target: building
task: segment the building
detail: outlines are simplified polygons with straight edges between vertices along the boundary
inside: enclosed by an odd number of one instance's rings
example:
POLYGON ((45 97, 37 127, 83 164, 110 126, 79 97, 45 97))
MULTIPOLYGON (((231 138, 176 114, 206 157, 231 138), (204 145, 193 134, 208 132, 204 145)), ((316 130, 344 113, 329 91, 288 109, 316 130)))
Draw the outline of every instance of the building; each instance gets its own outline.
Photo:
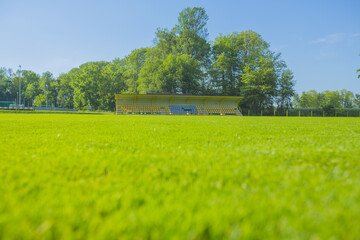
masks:
POLYGON ((232 96, 199 96, 179 94, 170 94, 151 93, 147 94, 116 94, 116 115, 125 114, 147 114, 170 115, 242 115, 238 108, 238 104, 244 97, 232 96))

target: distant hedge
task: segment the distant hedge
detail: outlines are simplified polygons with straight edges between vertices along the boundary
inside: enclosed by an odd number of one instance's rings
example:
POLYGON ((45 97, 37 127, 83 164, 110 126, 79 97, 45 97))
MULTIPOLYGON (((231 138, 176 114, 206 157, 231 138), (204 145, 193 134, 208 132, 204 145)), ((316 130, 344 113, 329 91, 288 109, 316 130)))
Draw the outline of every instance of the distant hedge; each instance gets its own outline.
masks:
POLYGON ((325 110, 321 108, 298 108, 294 109, 282 110, 276 109, 254 110, 242 109, 241 113, 245 116, 303 116, 312 117, 310 116, 317 117, 353 117, 360 117, 360 108, 353 108, 333 109, 329 109, 325 110))

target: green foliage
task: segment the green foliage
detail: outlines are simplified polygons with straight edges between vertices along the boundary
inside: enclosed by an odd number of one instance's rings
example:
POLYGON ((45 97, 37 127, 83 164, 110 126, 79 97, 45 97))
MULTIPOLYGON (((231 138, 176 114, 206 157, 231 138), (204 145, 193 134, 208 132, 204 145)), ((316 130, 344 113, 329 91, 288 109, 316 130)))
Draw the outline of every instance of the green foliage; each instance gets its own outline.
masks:
POLYGON ((356 107, 356 100, 353 93, 344 89, 340 91, 325 91, 317 93, 314 89, 307 92, 303 92, 299 100, 299 104, 296 106, 303 108, 320 108, 320 107, 328 109, 334 109, 349 108, 356 107))
POLYGON ((292 117, 354 117, 358 118, 360 113, 360 108, 345 108, 337 109, 331 106, 325 106, 322 108, 300 108, 298 107, 289 109, 275 108, 277 109, 253 110, 247 110, 241 112, 245 116, 261 116, 292 117))
POLYGON ((294 108, 299 108, 300 106, 300 98, 299 94, 295 93, 293 99, 292 104, 294 108))
POLYGON ((39 107, 42 105, 47 105, 46 96, 44 94, 40 94, 36 96, 33 103, 34 106, 39 107))
POLYGON ((62 108, 69 108, 71 109, 74 108, 73 101, 74 94, 74 90, 72 86, 72 79, 71 74, 72 76, 73 71, 71 71, 67 74, 61 74, 57 79, 57 89, 58 91, 57 100, 62 108))
POLYGON ((51 72, 46 72, 42 74, 42 75, 39 82, 39 87, 45 96, 47 104, 51 105, 55 104, 56 99, 58 94, 57 91, 56 80, 51 72))
POLYGON ((272 107, 276 102, 279 108, 287 108, 291 107, 291 98, 294 94, 294 87, 293 74, 286 66, 285 62, 280 59, 280 54, 276 54, 269 49, 269 44, 256 32, 250 30, 239 33, 235 32, 226 36, 221 35, 216 38, 212 49, 213 63, 210 73, 212 80, 212 86, 216 89, 218 94, 227 95, 244 96, 244 100, 240 103, 241 107, 247 109, 272 107))
POLYGON ((177 40, 176 44, 176 52, 180 54, 186 54, 197 60, 205 65, 206 64, 208 64, 210 51, 211 48, 209 43, 203 38, 199 36, 195 33, 185 29, 179 33, 179 35, 176 40, 177 40))
POLYGON ((124 65, 125 65, 124 76, 126 84, 126 93, 134 93, 132 94, 138 93, 139 77, 140 71, 144 65, 146 58, 146 54, 149 49, 147 48, 140 48, 142 49, 137 49, 133 51, 130 55, 125 58, 124 65))
POLYGON ((354 105, 354 94, 350 91, 348 91, 344 89, 343 88, 340 92, 340 102, 342 107, 345 108, 352 108, 354 105))
POLYGON ((123 76, 125 70, 124 63, 120 61, 115 60, 112 62, 91 62, 81 65, 79 68, 73 69, 67 74, 63 74, 59 76, 57 85, 58 93, 58 100, 63 107, 74 107, 80 109, 86 109, 89 105, 95 110, 101 109, 113 111, 115 104, 115 94, 124 91, 126 88, 125 82, 123 76))
POLYGON ((209 19, 204 8, 200 7, 196 7, 190 8, 188 7, 183 10, 179 13, 178 22, 178 23, 175 27, 176 31, 180 33, 181 32, 185 30, 189 31, 189 32, 193 33, 201 38, 206 39, 208 35, 208 31, 206 26, 207 24, 208 19, 209 19))
POLYGON ((25 92, 25 98, 30 100, 31 102, 34 98, 35 99, 36 96, 39 91, 39 90, 36 85, 36 83, 31 83, 27 85, 25 92))
POLYGON ((360 181, 359 168, 360 154, 358 118, 264 118, 169 116, 120 116, 44 114, 1 114, 0 156, 0 239, 356 239, 360 234, 358 219, 360 215, 360 181))
POLYGON ((259 66, 253 70, 248 64, 245 68, 244 73, 242 76, 242 81, 244 84, 242 91, 244 95, 245 99, 245 104, 251 109, 261 109, 272 106, 271 98, 276 94, 276 81, 275 72, 271 62, 263 58, 259 60, 259 66))
MULTIPOLYGON (((31 71, 27 70, 23 70, 21 74, 21 93, 22 103, 27 102, 27 103, 32 102, 35 97, 42 92, 40 89, 40 76, 37 74, 31 71), (29 87, 29 90, 26 89, 29 87)), ((8 96, 11 98, 17 98, 19 90, 20 77, 19 76, 20 73, 19 70, 15 73, 13 73, 9 76, 8 81, 8 96)))
POLYGON ((147 58, 145 62, 143 67, 141 69, 139 75, 139 81, 138 92, 140 93, 153 92, 157 92, 161 91, 161 86, 158 78, 157 77, 157 72, 163 61, 160 56, 160 50, 154 48, 149 50, 147 53, 147 58))
POLYGON ((200 64, 197 60, 193 59, 188 55, 184 54, 177 56, 170 54, 162 61, 156 58, 149 58, 143 69, 141 70, 140 74, 139 83, 140 83, 139 87, 140 93, 153 92, 180 93, 189 93, 196 94, 199 87, 199 82, 202 77, 202 73, 200 69, 200 64))
MULTIPOLYGON (((13 97, 11 93, 12 88, 11 83, 12 83, 11 78, 10 79, 11 74, 8 69, 1 67, 0 68, 0 99, 7 100, 5 99, 10 99, 13 97)), ((15 96, 16 98, 16 95, 15 96)))
POLYGON ((278 108, 283 109, 288 109, 292 107, 292 103, 291 99, 295 94, 294 86, 295 88, 295 83, 293 80, 293 74, 291 70, 287 69, 281 73, 281 77, 279 79, 277 93, 277 97, 276 101, 278 108))
POLYGON ((355 96, 353 102, 356 106, 360 108, 360 94, 355 94, 355 96))
MULTIPOLYGON (((138 73, 138 85, 137 92, 142 93, 151 92, 174 93, 186 93, 201 94, 205 88, 205 83, 204 81, 206 73, 204 71, 207 67, 209 63, 210 45, 206 40, 207 34, 206 26, 208 18, 203 8, 188 8, 183 10, 180 14, 178 19, 178 23, 172 30, 164 29, 157 29, 155 41, 155 47, 146 51, 145 58, 141 69, 138 73)), ((127 92, 135 92, 133 87, 127 92)))

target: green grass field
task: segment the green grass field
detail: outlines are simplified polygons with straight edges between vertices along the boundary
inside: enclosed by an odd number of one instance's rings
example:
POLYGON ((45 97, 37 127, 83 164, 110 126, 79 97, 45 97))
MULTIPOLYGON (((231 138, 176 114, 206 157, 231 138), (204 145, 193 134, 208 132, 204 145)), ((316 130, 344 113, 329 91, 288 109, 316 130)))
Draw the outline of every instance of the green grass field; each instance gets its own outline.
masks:
POLYGON ((330 239, 360 239, 360 118, 325 118, 162 116, 131 116, 64 114, 10 114, 0 114, 0 239, 330 239))

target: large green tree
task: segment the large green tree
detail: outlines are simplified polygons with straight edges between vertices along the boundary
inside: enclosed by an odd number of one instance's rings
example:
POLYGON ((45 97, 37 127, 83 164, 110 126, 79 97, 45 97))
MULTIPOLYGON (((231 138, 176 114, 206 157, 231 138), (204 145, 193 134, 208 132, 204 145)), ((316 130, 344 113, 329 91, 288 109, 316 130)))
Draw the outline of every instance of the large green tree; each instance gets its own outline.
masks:
POLYGON ((146 64, 140 73, 139 83, 139 89, 140 93, 153 92, 178 93, 193 94, 197 94, 199 89, 200 81, 203 76, 203 74, 200 68, 200 64, 197 60, 193 59, 188 55, 184 54, 177 56, 169 53, 165 60, 161 61, 157 58, 153 59, 152 64, 146 64))
POLYGON ((255 69, 257 64, 261 58, 265 58, 266 51, 268 48, 268 44, 264 41, 260 35, 252 31, 246 31, 239 33, 235 32, 229 35, 221 35, 216 38, 212 49, 213 60, 213 64, 211 73, 213 86, 218 90, 217 94, 226 95, 240 95, 241 81, 242 76, 245 72, 245 67, 249 67, 251 69, 255 69))
POLYGON ((210 50, 211 50, 210 45, 207 41, 208 33, 207 25, 208 17, 204 8, 198 7, 193 8, 186 8, 180 12, 177 23, 173 31, 177 34, 176 43, 176 52, 180 54, 186 54, 202 63, 205 66, 209 64, 210 50))
POLYGON ((272 107, 275 101, 280 108, 288 108, 291 104, 291 98, 294 94, 294 89, 293 73, 289 70, 279 54, 272 52, 269 48, 269 44, 256 32, 250 30, 239 33, 235 32, 229 35, 221 35, 216 38, 212 48, 213 64, 210 72, 211 76, 211 86, 215 91, 216 94, 225 95, 243 95, 244 99, 241 103, 242 108, 261 108, 272 107))
POLYGON ((282 72, 278 82, 278 87, 277 92, 276 101, 278 108, 283 109, 287 109, 292 107, 292 97, 294 96, 295 92, 294 87, 295 83, 293 80, 293 74, 291 70, 287 69, 286 70, 282 72))
POLYGON ((142 49, 137 49, 131 52, 131 54, 129 55, 122 61, 113 62, 114 64, 119 65, 123 65, 124 67, 124 73, 123 73, 126 85, 126 92, 129 93, 138 93, 139 80, 140 70, 141 70, 145 63, 146 57, 147 59, 146 54, 149 49, 150 48, 140 48, 142 49))
POLYGON ((90 107, 94 110, 108 110, 113 111, 115 106, 115 94, 125 91, 125 82, 123 77, 124 71, 124 66, 122 61, 115 60, 112 62, 107 62, 103 61, 97 62, 89 62, 80 66, 79 68, 71 70, 68 75, 61 76, 61 81, 59 84, 59 88, 60 98, 63 105, 67 105, 67 99, 73 99, 74 107, 80 109, 85 109, 90 107), (73 89, 67 91, 63 89, 69 86, 73 89))
POLYGON ((98 84, 99 92, 99 98, 98 100, 100 108, 106 110, 114 110, 115 106, 115 94, 117 94, 126 91, 126 83, 124 77, 124 72, 125 70, 123 64, 116 61, 111 62, 113 63, 108 64, 104 67, 103 67, 101 71, 102 79, 98 84))
MULTIPOLYGON (((204 81, 207 67, 209 64, 210 44, 206 40, 207 34, 207 30, 206 26, 208 18, 204 8, 194 8, 186 8, 179 14, 178 23, 173 29, 157 29, 155 41, 154 39, 155 46, 146 50, 146 53, 140 55, 141 70, 138 75, 138 81, 133 81, 132 78, 128 78, 130 83, 137 86, 137 92, 144 93, 148 92, 179 93, 202 93, 205 85, 204 81), (142 59, 145 59, 143 63, 142 59)), ((127 83, 129 92, 135 92, 131 84, 127 83)))
POLYGON ((292 104, 293 107, 295 108, 299 108, 300 106, 300 97, 298 93, 295 93, 293 97, 292 104))
POLYGON ((356 107, 360 108, 360 94, 355 94, 355 96, 353 102, 354 103, 356 107))
POLYGON ((316 93, 318 92, 314 90, 310 90, 306 92, 303 92, 300 99, 300 103, 299 107, 304 108, 321 108, 324 102, 324 95, 320 93, 316 93))
POLYGON ((340 96, 341 106, 344 108, 350 108, 354 107, 354 94, 350 91, 343 89, 340 92, 340 96))
POLYGON ((100 105, 98 101, 100 97, 99 84, 103 79, 101 75, 101 71, 103 67, 104 67, 109 63, 102 61, 98 62, 89 62, 81 65, 75 75, 73 76, 72 85, 74 89, 74 104, 76 108, 83 109, 87 107, 91 107, 95 110, 99 109, 100 105))
POLYGON ((206 26, 207 24, 208 19, 209 19, 204 8, 200 7, 196 7, 190 8, 189 7, 184 9, 179 13, 178 20, 178 22, 175 27, 176 31, 179 32, 184 31, 182 30, 187 30, 193 33, 202 38, 206 39, 208 36, 208 31, 206 26))
POLYGON ((276 94, 276 85, 277 81, 276 77, 276 73, 271 61, 265 58, 259 60, 257 67, 250 67, 250 65, 247 65, 244 70, 244 74, 242 74, 241 79, 243 86, 241 90, 245 102, 246 103, 242 104, 250 109, 261 109, 273 106, 273 99, 276 94))
POLYGON ((51 72, 47 71, 48 72, 44 72, 41 77, 39 83, 40 83, 39 86, 41 92, 45 97, 45 101, 46 105, 55 105, 57 98, 57 91, 56 80, 51 72))
POLYGON ((74 90, 72 86, 72 81, 73 77, 70 75, 74 74, 74 70, 72 70, 68 73, 64 73, 60 75, 57 79, 57 86, 58 90, 57 101, 58 102, 60 107, 72 109, 74 107, 73 100, 74 94, 74 90))
MULTIPOLYGON (((11 70, 3 67, 1 67, 0 70, 0 100, 13 100, 14 95, 13 97, 12 95, 11 88, 12 81, 11 80, 11 70)), ((16 95, 15 96, 16 98, 16 95)))

